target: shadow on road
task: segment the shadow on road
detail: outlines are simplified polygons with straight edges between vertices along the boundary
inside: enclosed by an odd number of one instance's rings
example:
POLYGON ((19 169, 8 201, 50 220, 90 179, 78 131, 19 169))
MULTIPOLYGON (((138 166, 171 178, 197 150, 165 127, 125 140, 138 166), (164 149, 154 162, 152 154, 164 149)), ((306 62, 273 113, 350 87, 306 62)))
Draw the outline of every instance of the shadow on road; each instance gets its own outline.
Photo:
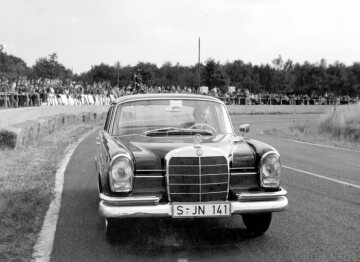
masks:
POLYGON ((240 241, 249 241, 249 239, 258 238, 246 230, 242 225, 240 216, 236 216, 231 218, 180 219, 162 218, 149 218, 123 219, 117 220, 111 236, 107 235, 107 240, 113 248, 119 247, 124 252, 142 254, 144 257, 149 256, 161 256, 161 252, 165 253, 177 251, 194 251, 198 250, 207 251, 219 248, 224 252, 224 248, 228 247, 232 250, 240 241))

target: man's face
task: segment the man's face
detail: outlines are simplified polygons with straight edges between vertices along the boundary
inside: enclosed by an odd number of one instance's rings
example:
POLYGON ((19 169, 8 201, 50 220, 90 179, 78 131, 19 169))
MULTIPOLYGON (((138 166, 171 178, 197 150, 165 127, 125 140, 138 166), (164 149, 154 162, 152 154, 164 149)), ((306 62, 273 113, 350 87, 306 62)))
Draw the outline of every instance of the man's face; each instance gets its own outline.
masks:
POLYGON ((210 119, 210 112, 209 108, 205 108, 203 112, 201 114, 201 123, 208 123, 210 119))

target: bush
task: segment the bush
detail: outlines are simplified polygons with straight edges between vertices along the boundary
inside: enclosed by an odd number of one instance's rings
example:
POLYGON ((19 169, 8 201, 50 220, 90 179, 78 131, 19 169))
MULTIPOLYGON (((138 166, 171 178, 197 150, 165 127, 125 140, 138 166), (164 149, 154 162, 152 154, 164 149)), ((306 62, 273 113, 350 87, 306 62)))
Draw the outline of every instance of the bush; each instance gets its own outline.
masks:
POLYGON ((0 149, 2 149, 15 148, 16 144, 17 134, 8 130, 2 129, 0 129, 0 149))
POLYGON ((342 139, 346 140, 350 142, 360 143, 360 103, 355 104, 340 108, 333 107, 335 108, 325 116, 320 123, 319 128, 319 132, 325 134, 329 134, 333 137, 338 139, 342 139))

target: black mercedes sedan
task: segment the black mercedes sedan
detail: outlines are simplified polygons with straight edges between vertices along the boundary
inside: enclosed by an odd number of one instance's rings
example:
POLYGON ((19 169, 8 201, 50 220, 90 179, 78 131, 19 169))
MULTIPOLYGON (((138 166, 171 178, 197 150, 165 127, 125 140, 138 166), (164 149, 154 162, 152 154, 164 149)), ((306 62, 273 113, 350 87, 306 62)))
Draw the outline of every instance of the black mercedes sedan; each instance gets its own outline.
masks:
POLYGON ((95 160, 98 179, 99 197, 99 214, 105 218, 107 232, 111 233, 117 219, 128 217, 157 217, 166 216, 176 218, 226 217, 233 215, 240 214, 247 229, 259 235, 264 233, 271 223, 272 213, 285 210, 288 204, 287 191, 280 186, 281 170, 280 154, 275 148, 262 142, 245 137, 244 133, 249 132, 249 124, 239 126, 240 136, 235 133, 225 104, 215 97, 187 94, 148 94, 125 96, 113 101, 108 112, 104 128, 99 133, 95 160))

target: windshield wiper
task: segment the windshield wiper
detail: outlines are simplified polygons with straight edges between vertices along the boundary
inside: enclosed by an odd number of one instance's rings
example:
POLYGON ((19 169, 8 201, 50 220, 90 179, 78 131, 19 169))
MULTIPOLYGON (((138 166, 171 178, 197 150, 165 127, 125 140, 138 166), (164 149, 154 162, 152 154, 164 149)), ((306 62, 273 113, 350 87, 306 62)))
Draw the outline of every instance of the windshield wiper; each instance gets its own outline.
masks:
POLYGON ((169 127, 165 127, 167 128, 163 128, 151 130, 144 132, 143 135, 148 136, 158 136, 166 134, 167 135, 193 135, 197 134, 208 135, 212 136, 213 134, 212 132, 207 130, 201 129, 189 129, 181 128, 169 127))
POLYGON ((147 136, 147 135, 151 134, 162 133, 168 133, 166 132, 177 130, 181 128, 168 127, 164 127, 166 128, 161 128, 157 129, 149 130, 143 133, 143 135, 147 136))

